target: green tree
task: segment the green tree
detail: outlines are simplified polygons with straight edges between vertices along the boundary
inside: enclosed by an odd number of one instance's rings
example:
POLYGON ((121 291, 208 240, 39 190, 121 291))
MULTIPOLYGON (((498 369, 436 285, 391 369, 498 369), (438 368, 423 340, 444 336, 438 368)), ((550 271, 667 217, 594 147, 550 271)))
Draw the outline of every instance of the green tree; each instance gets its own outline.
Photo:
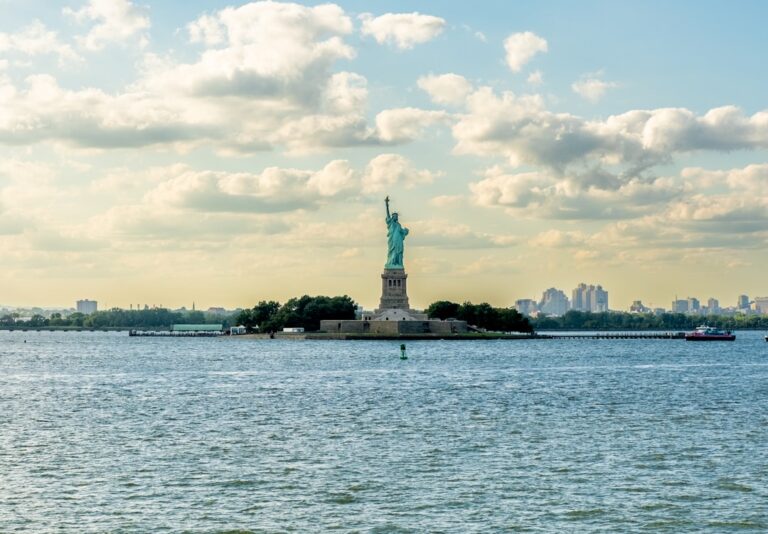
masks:
POLYGON ((434 318, 443 320, 451 318, 457 318, 458 316, 460 304, 448 301, 436 301, 429 305, 426 311, 427 316, 430 318, 434 318))
POLYGON ((258 330, 264 332, 273 331, 277 329, 274 320, 280 308, 279 302, 275 301, 261 301, 251 309, 245 309, 239 312, 234 318, 234 322, 238 325, 245 326, 249 332, 258 330))
POLYGON ((48 320, 43 316, 39 314, 34 314, 28 322, 29 326, 34 327, 43 327, 48 325, 48 320))
POLYGON ((533 332, 533 328, 529 320, 514 309, 508 308, 495 308, 487 303, 474 304, 470 302, 465 302, 461 305, 448 301, 436 301, 427 308, 427 315, 432 318, 446 319, 453 318, 464 321, 473 326, 491 331, 518 332, 524 332, 529 333, 533 332))
POLYGON ((68 316, 69 324, 74 326, 83 327, 83 322, 86 316, 82 313, 76 312, 68 316))
POLYGON ((270 328, 276 330, 286 327, 302 327, 308 331, 314 331, 319 329, 321 320, 328 319, 354 319, 356 306, 349 296, 333 297, 322 296, 312 297, 304 294, 304 296, 290 299, 282 306, 269 324, 270 328))

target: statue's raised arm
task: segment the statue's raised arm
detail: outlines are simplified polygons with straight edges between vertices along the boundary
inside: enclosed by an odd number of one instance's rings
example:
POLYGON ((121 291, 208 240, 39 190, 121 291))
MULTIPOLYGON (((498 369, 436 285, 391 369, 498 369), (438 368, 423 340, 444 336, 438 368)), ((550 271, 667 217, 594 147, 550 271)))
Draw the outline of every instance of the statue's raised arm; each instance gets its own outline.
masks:
POLYGON ((391 217, 389 207, 389 200, 390 200, 388 196, 387 195, 385 199, 386 213, 386 218, 387 222, 389 221, 391 217))

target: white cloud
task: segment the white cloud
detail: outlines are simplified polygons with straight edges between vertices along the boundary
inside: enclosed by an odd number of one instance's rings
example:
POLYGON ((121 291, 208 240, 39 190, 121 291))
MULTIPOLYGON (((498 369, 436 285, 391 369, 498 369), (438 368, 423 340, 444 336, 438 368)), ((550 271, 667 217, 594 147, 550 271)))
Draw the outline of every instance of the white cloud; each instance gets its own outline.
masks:
MULTIPOLYGON (((104 148, 147 146, 165 144, 184 150, 201 143, 209 143, 224 153, 248 153, 283 145, 291 152, 309 152, 334 147, 381 143, 376 130, 366 124, 367 90, 365 78, 352 72, 333 72, 334 62, 354 57, 355 51, 341 39, 352 31, 352 21, 336 5, 323 5, 311 8, 291 3, 255 2, 236 8, 229 8, 198 18, 201 28, 198 38, 207 42, 221 40, 220 46, 203 50, 197 62, 177 63, 148 53, 140 70, 142 76, 121 93, 109 94, 97 89, 65 90, 50 76, 41 75, 28 78, 26 88, 18 88, 6 79, 0 79, 0 142, 23 144, 47 139, 62 140, 79 146, 104 148), (211 37, 212 28, 220 30, 216 38, 211 37)), ((400 112, 382 122, 388 137, 386 143, 406 142, 415 129, 400 112)))
POLYGON ((768 195, 768 163, 752 164, 742 168, 736 168, 728 170, 710 170, 690 167, 684 168, 681 172, 681 176, 689 181, 692 189, 697 190, 704 188, 716 188, 725 185, 735 193, 757 195, 768 195))
POLYGON ((356 187, 356 173, 345 160, 335 160, 326 165, 325 167, 311 176, 307 182, 307 187, 312 191, 316 191, 321 197, 332 197, 356 187))
POLYGON ((207 45, 217 45, 223 43, 226 39, 225 35, 226 31, 224 27, 216 16, 203 15, 196 20, 187 25, 187 29, 189 33, 190 41, 194 43, 203 43, 207 45))
POLYGON ((768 197, 768 164, 755 164, 749 165, 742 169, 734 169, 728 172, 726 180, 729 187, 736 191, 768 197))
POLYGON ((469 225, 443 219, 429 219, 427 220, 414 220, 408 223, 409 229, 413 230, 413 240, 412 245, 438 247, 442 249, 477 249, 516 246, 520 240, 518 236, 506 234, 494 234, 474 231, 469 225))
POLYGON ((452 128, 456 142, 455 153, 505 157, 514 166, 525 164, 541 165, 561 171, 571 165, 598 165, 625 166, 631 173, 665 161, 677 154, 699 150, 727 150, 768 148, 768 110, 747 117, 739 108, 731 106, 712 109, 701 117, 683 108, 664 108, 652 110, 633 110, 601 120, 589 120, 567 113, 555 113, 546 109, 543 98, 537 95, 516 95, 508 91, 498 95, 488 87, 482 87, 467 97, 467 113, 461 115, 452 128))
POLYGON ((18 33, 0 33, 0 53, 14 52, 31 56, 52 54, 58 56, 60 63, 82 60, 72 48, 72 47, 59 41, 57 32, 50 30, 40 21, 34 21, 33 23, 23 28, 18 33))
POLYGON ((138 37, 139 46, 144 46, 148 39, 141 33, 150 27, 150 20, 144 11, 129 0, 89 0, 88 4, 78 10, 64 7, 64 14, 72 17, 79 22, 94 22, 95 24, 85 36, 78 38, 79 43, 85 48, 91 50, 99 50, 112 43, 122 43, 138 37))
POLYGON ((382 154, 374 157, 363 170, 354 169, 347 160, 334 160, 317 170, 277 167, 268 167, 259 173, 198 170, 183 164, 151 168, 140 171, 117 169, 95 180, 90 186, 94 192, 123 194, 132 191, 146 191, 140 204, 162 211, 168 208, 210 213, 283 213, 306 209, 315 209, 330 202, 339 202, 365 194, 380 192, 389 187, 403 187, 407 189, 434 180, 440 173, 415 168, 409 160, 397 154, 382 154))
POLYGON ((401 183, 407 188, 411 188, 419 184, 431 183, 437 177, 442 174, 426 170, 419 170, 414 168, 409 160, 397 154, 382 154, 370 160, 362 180, 362 191, 367 194, 384 191, 389 188, 401 183))
POLYGON ((539 69, 529 74, 527 78, 528 83, 535 86, 543 83, 543 74, 539 69))
POLYGON ((418 87, 428 93, 433 102, 444 105, 461 105, 473 88, 471 83, 465 77, 452 73, 438 75, 429 75, 419 78, 417 82, 418 87))
POLYGON ((535 247, 556 248, 561 248, 578 246, 582 246, 588 243, 588 236, 584 232, 578 231, 563 231, 555 229, 551 229, 540 233, 531 238, 529 242, 531 246, 535 247))
POLYGON ((197 20, 193 25, 219 28, 215 38, 201 34, 200 40, 221 42, 223 46, 206 49, 197 62, 155 72, 145 85, 156 90, 174 89, 200 96, 235 96, 269 98, 279 101, 283 97, 290 97, 299 102, 317 98, 318 91, 323 90, 330 75, 330 65, 340 59, 351 59, 356 53, 341 38, 352 31, 352 23, 339 6, 328 4, 310 8, 296 4, 263 1, 249 3, 237 8, 227 8, 197 20))
POLYGON ((427 127, 437 124, 445 123, 451 118, 449 114, 443 111, 432 111, 415 108, 400 108, 381 111, 376 117, 376 123, 379 139, 385 143, 402 143, 410 141, 420 136, 427 127))
POLYGON ((359 17, 362 22, 361 34, 373 36, 379 44, 390 44, 401 50, 413 48, 415 45, 427 42, 438 36, 444 29, 446 22, 443 18, 415 13, 390 13, 375 17, 369 13, 364 13, 359 17))
POLYGON ((464 195, 439 195, 430 199, 430 204, 437 207, 452 207, 461 204, 464 200, 464 195))
POLYGON ((539 36, 529 31, 525 32, 512 34, 505 39, 504 43, 507 64, 513 72, 518 72, 538 53, 548 51, 548 45, 546 40, 539 36))
POLYGON ((686 189, 680 182, 669 178, 644 178, 614 176, 596 169, 580 175, 560 175, 544 172, 507 173, 499 166, 488 170, 482 180, 468 184, 476 205, 488 207, 501 207, 519 216, 558 219, 617 219, 635 217, 653 210, 661 209, 669 202, 681 197, 686 189))
POLYGON ((47 139, 64 139, 76 145, 101 148, 146 146, 155 144, 179 142, 196 138, 205 138, 213 135, 221 129, 212 122, 208 122, 193 109, 186 106, 184 101, 163 100, 145 92, 135 92, 114 96, 97 89, 88 89, 80 91, 69 91, 60 87, 54 78, 48 75, 35 75, 26 78, 26 90, 19 91, 8 82, 0 81, 0 107, 5 107, 5 112, 0 112, 0 142, 11 144, 28 144, 47 139))
POLYGON ((618 87, 618 84, 614 82, 607 82, 595 77, 585 77, 573 83, 571 87, 573 91, 588 101, 595 103, 601 99, 609 89, 618 87))
POLYGON ((288 168, 268 167, 258 174, 199 171, 188 168, 169 167, 171 175, 146 194, 145 199, 150 205, 161 205, 207 212, 242 212, 275 213, 316 207, 324 198, 333 197, 354 188, 359 182, 355 172, 346 161, 338 160, 331 162, 317 172, 288 168))

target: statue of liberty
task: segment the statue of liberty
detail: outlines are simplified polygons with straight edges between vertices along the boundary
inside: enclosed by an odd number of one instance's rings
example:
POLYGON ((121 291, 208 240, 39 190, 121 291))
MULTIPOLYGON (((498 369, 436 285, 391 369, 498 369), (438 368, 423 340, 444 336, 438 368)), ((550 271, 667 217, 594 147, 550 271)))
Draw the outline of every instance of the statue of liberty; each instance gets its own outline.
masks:
POLYGON ((386 222, 388 229, 387 235, 388 241, 388 254, 385 269, 404 269, 403 261, 404 249, 404 240, 410 231, 399 224, 398 213, 394 213, 390 214, 389 205, 389 197, 385 197, 386 213, 386 222))

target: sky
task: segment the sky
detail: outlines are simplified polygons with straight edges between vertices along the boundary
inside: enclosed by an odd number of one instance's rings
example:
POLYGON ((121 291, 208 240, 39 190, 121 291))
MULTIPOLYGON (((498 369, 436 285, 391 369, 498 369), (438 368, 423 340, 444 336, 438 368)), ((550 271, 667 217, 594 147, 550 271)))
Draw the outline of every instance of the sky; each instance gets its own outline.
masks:
POLYGON ((250 307, 258 301, 309 294, 348 295, 369 309, 377 306, 386 254, 385 195, 410 231, 404 250, 411 305, 421 309, 439 298, 510 306, 519 298, 537 298, 550 286, 570 292, 578 283, 601 284, 609 291, 611 309, 625 309, 638 298, 647 306, 668 307, 675 297, 719 298, 721 306, 734 305, 737 295, 768 296, 768 71, 766 65, 768 5, 764 2, 572 2, 354 1, 330 3, 92 0, 0 0, 0 305, 72 306, 79 298, 97 299, 101 308, 137 305, 250 307))

